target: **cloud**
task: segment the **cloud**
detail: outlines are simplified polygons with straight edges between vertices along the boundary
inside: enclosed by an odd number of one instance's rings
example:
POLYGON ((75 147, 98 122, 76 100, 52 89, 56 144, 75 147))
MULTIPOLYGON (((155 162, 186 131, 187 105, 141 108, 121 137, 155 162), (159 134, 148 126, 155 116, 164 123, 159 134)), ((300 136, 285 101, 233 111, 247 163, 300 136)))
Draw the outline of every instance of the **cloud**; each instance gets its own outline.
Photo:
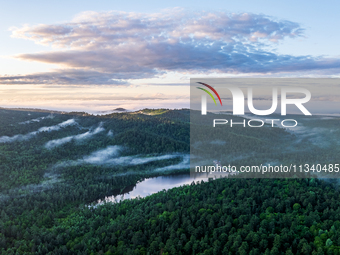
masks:
POLYGON ((20 28, 11 28, 13 37, 31 40, 35 43, 54 47, 52 51, 37 53, 16 55, 19 59, 60 65, 63 69, 57 70, 53 72, 19 76, 6 76, 0 77, 0 84, 110 84, 121 85, 126 83, 125 79, 137 79, 157 77, 167 72, 204 73, 216 72, 221 73, 273 73, 318 70, 330 70, 334 73, 339 72, 340 60, 320 57, 281 55, 265 49, 269 46, 287 38, 297 38, 303 36, 304 29, 297 23, 286 20, 277 20, 271 17, 260 14, 244 13, 240 14, 221 12, 189 12, 176 8, 157 13, 146 14, 142 13, 113 11, 109 12, 83 12, 71 21, 59 24, 48 25, 24 26, 20 28))
POLYGON ((222 146, 226 144, 226 141, 220 140, 216 139, 218 140, 214 140, 210 142, 210 144, 217 145, 221 145, 222 146))
POLYGON ((102 126, 102 123, 100 123, 100 124, 95 130, 86 132, 85 133, 72 136, 70 136, 59 139, 52 140, 48 142, 45 144, 45 148, 50 149, 57 147, 61 145, 73 141, 71 140, 79 141, 90 138, 91 137, 105 130, 102 126))
POLYGON ((33 74, 7 76, 9 75, 0 76, 0 84, 23 84, 21 85, 30 84, 47 84, 56 85, 54 84, 63 85, 122 85, 126 85, 130 84, 124 79, 133 78, 133 74, 131 74, 131 77, 114 74, 97 72, 88 70, 60 69, 62 70, 56 70, 52 72, 39 73, 33 74))
POLYGON ((184 155, 183 157, 183 161, 177 164, 163 167, 155 169, 155 171, 169 171, 174 170, 185 169, 190 168, 190 155, 184 155))
POLYGON ((123 150, 123 147, 116 145, 114 146, 109 146, 104 149, 99 150, 94 152, 87 156, 85 156, 81 159, 63 162, 56 164, 55 167, 60 167, 75 166, 85 164, 99 165, 103 166, 126 165, 124 166, 131 165, 137 165, 144 164, 155 161, 175 158, 182 156, 178 154, 168 154, 159 156, 147 157, 143 157, 138 155, 130 156, 119 156, 123 150))
POLYGON ((14 142, 17 141, 29 140, 30 139, 39 133, 44 132, 48 132, 55 131, 59 130, 59 129, 70 125, 74 125, 78 123, 73 119, 70 119, 68 120, 56 125, 47 127, 42 127, 37 130, 24 135, 20 134, 11 137, 7 136, 4 136, 0 137, 0 143, 14 142))
POLYGON ((43 24, 35 26, 24 26, 21 28, 11 28, 13 37, 27 39, 43 45, 49 45, 60 48, 83 49, 91 50, 101 48, 123 46, 126 44, 146 42, 149 43, 155 43, 164 42, 172 44, 181 41, 188 44, 194 40, 201 42, 221 41, 228 42, 242 41, 247 42, 257 42, 264 39, 275 42, 283 39, 286 37, 294 37, 302 35, 303 29, 296 23, 286 20, 276 21, 272 18, 266 16, 247 13, 240 14, 220 12, 187 12, 176 8, 157 13, 146 14, 140 13, 111 11, 109 12, 86 12, 80 13, 73 21, 55 25, 49 25, 43 24))
POLYGON ((44 119, 51 118, 52 120, 53 116, 54 115, 47 115, 49 116, 41 117, 29 120, 22 122, 17 123, 20 124, 27 124, 35 122, 41 122, 39 121, 44 119))
POLYGON ((88 156, 86 156, 82 159, 75 161, 76 164, 87 163, 92 164, 101 165, 105 164, 106 161, 110 160, 110 158, 115 157, 117 157, 122 149, 124 149, 120 146, 108 146, 107 148, 96 151, 92 153, 88 156))
POLYGON ((169 159, 178 157, 180 155, 174 154, 169 154, 165 155, 152 157, 146 157, 130 156, 122 157, 111 159, 106 160, 104 163, 104 164, 111 165, 117 164, 122 165, 137 165, 144 164, 155 161, 169 159))

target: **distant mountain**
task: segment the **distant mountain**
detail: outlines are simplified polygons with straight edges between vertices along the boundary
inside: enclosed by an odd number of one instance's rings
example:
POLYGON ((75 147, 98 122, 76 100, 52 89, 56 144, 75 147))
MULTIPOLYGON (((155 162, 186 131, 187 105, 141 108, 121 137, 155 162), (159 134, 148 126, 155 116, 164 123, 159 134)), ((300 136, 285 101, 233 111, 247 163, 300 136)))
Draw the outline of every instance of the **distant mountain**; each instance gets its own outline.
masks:
POLYGON ((117 108, 112 111, 118 111, 123 112, 128 111, 126 109, 122 108, 117 108))

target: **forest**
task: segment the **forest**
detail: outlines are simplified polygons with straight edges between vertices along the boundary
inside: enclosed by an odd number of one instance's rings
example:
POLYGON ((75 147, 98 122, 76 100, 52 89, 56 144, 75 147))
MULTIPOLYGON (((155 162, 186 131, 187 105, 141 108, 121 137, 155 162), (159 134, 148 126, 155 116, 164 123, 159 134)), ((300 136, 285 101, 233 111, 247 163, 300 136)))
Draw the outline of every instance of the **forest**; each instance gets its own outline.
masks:
MULTIPOLYGON (((340 224, 338 183, 336 179, 225 179, 209 180, 163 191, 150 196, 96 206, 89 206, 91 202, 114 194, 149 177, 189 172, 189 165, 169 171, 156 171, 180 163, 190 152, 190 115, 195 114, 188 110, 146 109, 136 112, 124 112, 98 116, 77 112, 63 114, 37 111, 0 110, 0 254, 340 254, 340 224)), ((328 118, 324 122, 304 121, 304 130, 295 133, 279 128, 267 128, 255 131, 245 128, 226 130, 226 141, 237 141, 237 146, 233 148, 220 142, 213 143, 226 150, 227 159, 221 159, 239 164, 246 159, 248 163, 268 161, 293 162, 338 160, 339 148, 339 118, 328 118), (268 149, 269 142, 275 150, 268 149)), ((201 150, 209 144, 195 144, 195 150, 201 150)))

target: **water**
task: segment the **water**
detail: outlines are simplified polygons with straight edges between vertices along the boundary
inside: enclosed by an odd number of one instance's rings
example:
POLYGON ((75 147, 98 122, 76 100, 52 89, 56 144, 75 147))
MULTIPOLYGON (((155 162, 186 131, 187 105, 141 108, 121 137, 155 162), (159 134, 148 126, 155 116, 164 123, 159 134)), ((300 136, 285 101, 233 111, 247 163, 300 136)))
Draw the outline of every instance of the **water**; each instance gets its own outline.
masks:
POLYGON ((105 202, 118 202, 125 199, 131 199, 135 198, 140 197, 142 198, 158 192, 163 190, 163 189, 167 190, 172 188, 190 184, 194 181, 195 183, 203 181, 207 182, 208 178, 206 176, 194 177, 196 178, 190 177, 190 174, 181 174, 177 175, 161 176, 152 178, 148 178, 134 185, 129 186, 125 188, 122 192, 118 192, 112 196, 105 197, 104 199, 96 201, 95 204, 98 205, 102 204, 105 202))

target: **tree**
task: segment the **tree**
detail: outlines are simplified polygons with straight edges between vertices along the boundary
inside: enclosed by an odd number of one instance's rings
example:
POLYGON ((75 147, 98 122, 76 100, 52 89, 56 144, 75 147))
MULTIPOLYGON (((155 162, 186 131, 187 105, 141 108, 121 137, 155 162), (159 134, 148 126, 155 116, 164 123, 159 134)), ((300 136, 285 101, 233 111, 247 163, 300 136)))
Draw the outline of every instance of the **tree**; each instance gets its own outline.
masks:
POLYGON ((333 243, 329 237, 326 241, 326 247, 332 246, 333 244, 333 243))
POLYGON ((299 210, 301 207, 302 206, 298 203, 295 203, 293 206, 293 210, 295 211, 299 211, 299 210))
POLYGON ((242 242, 242 244, 240 248, 238 250, 239 254, 242 255, 248 255, 249 253, 248 251, 249 247, 247 242, 242 242))

